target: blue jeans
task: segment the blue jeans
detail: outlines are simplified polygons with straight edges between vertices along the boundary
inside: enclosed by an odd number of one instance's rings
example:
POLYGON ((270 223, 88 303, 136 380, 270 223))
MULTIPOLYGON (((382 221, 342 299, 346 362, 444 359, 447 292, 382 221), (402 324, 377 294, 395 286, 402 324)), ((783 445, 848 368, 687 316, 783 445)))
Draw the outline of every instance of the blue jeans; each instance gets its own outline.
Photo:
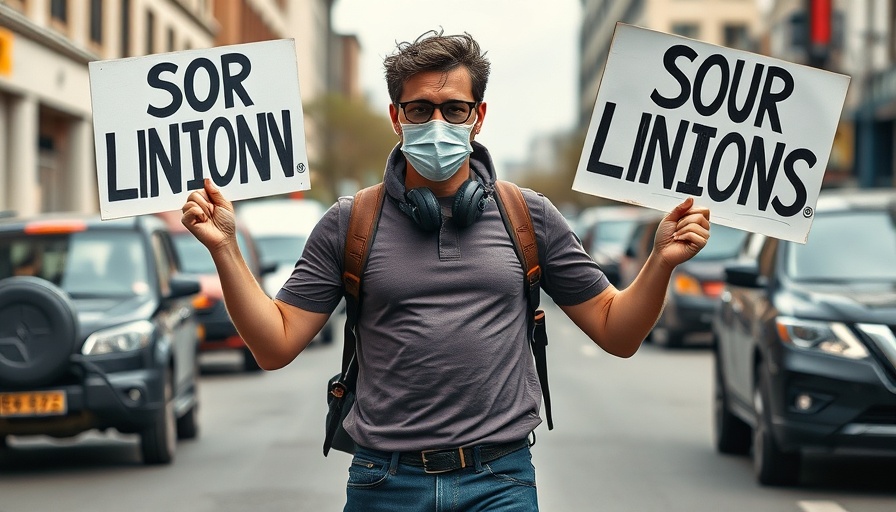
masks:
POLYGON ((349 471, 345 512, 471 512, 478 511, 501 512, 532 512, 538 510, 534 469, 529 448, 525 447, 483 464, 476 455, 472 464, 465 468, 438 474, 427 474, 422 467, 399 463, 399 454, 360 448, 355 453, 349 471))

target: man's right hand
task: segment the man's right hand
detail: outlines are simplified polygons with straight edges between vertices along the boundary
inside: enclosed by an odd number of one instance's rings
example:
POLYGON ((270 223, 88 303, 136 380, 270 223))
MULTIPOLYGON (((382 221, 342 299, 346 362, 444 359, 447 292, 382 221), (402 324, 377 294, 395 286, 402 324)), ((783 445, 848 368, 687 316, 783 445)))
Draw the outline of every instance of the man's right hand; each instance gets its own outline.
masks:
POLYGON ((182 224, 204 245, 211 251, 236 242, 236 220, 233 206, 207 177, 204 181, 204 189, 192 191, 182 209, 182 224))

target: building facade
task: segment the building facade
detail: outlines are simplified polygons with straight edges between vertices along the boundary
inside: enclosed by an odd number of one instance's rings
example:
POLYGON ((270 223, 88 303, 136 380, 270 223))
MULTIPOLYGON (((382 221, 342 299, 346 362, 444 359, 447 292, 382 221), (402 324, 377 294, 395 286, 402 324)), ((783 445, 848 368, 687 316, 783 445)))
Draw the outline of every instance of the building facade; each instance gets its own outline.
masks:
POLYGON ((137 0, 104 1, 44 0, 3 0, 0 4, 0 210, 11 210, 21 214, 66 210, 92 212, 98 209, 90 94, 87 63, 93 61, 212 46, 218 27, 209 2, 204 0, 165 1, 137 0))
POLYGON ((581 63, 579 80, 580 88, 579 128, 588 127, 616 24, 620 22, 700 40, 708 43, 752 51, 757 47, 757 39, 761 25, 760 9, 756 0, 582 0, 582 22, 580 34, 581 63))
MULTIPOLYGON (((332 65, 344 66, 343 58, 333 59, 330 54, 330 11, 333 0, 0 0, 0 210, 26 215, 41 212, 64 211, 94 212, 98 210, 97 181, 88 71, 88 62, 281 38, 295 38, 301 93, 306 102, 331 88, 332 65)), ((344 70, 339 77, 352 75, 344 70)), ((308 148, 309 159, 315 148, 308 148)))

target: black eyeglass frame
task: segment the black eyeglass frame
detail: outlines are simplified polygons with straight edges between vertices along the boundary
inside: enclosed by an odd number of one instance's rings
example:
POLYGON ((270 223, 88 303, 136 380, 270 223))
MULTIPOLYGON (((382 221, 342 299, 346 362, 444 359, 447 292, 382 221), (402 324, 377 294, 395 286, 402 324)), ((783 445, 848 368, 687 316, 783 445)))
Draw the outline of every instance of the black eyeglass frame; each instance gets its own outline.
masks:
POLYGON ((427 100, 412 100, 410 101, 395 103, 404 114, 406 119, 412 124, 423 124, 430 121, 437 108, 440 111, 444 120, 450 124, 464 124, 469 120, 473 113, 481 102, 476 101, 451 100, 437 104, 427 100), (411 120, 407 115, 405 107, 413 103, 419 103, 426 104, 433 107, 428 118, 424 121, 416 122, 411 120), (463 121, 455 122, 449 121, 443 109, 445 106, 459 103, 469 106, 470 110, 467 116, 463 121))

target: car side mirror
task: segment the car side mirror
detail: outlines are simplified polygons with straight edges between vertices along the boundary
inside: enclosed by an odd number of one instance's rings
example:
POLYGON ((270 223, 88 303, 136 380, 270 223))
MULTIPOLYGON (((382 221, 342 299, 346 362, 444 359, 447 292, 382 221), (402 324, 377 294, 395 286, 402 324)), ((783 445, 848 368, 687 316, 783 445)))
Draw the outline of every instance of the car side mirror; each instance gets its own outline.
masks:
POLYGON ((765 285, 765 278, 759 274, 758 265, 754 262, 748 263, 736 263, 725 266, 725 282, 730 285, 751 288, 759 288, 765 285))
POLYGON ((199 281, 194 278, 182 276, 175 276, 170 279, 169 285, 170 291, 167 298, 171 299, 185 297, 198 294, 201 289, 199 281))

